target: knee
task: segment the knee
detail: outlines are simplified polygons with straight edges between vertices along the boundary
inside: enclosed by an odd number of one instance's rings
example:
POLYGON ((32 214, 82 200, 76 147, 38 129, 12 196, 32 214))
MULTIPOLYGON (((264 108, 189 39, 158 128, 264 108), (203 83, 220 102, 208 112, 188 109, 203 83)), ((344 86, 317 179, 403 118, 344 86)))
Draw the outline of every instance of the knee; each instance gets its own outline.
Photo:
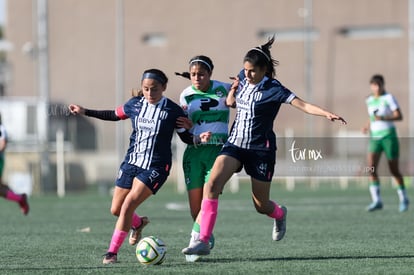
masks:
POLYGON ((254 203, 254 207, 255 207, 257 213, 262 214, 268 214, 269 211, 261 204, 254 203))
POLYGON ((223 186, 218 182, 213 181, 205 184, 204 189, 204 195, 208 198, 213 199, 217 199, 222 192, 223 186))
POLYGON ((110 211, 112 215, 117 216, 121 215, 120 214, 120 210, 119 209, 115 207, 111 207, 110 211))

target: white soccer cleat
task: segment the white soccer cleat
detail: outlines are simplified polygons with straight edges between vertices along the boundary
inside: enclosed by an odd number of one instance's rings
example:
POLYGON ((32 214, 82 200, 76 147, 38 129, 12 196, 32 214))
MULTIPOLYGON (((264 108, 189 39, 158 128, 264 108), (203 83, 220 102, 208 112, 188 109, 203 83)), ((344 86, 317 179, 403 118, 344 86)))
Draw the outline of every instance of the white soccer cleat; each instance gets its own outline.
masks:
POLYGON ((209 255, 210 253, 210 248, 208 243, 205 243, 199 240, 197 240, 190 246, 182 250, 182 253, 186 255, 199 255, 197 256, 209 255))
POLYGON ((286 225, 287 209, 284 205, 280 208, 283 210, 284 214, 283 218, 279 220, 274 220, 273 232, 272 233, 272 238, 274 241, 278 241, 282 240, 286 232, 286 225))

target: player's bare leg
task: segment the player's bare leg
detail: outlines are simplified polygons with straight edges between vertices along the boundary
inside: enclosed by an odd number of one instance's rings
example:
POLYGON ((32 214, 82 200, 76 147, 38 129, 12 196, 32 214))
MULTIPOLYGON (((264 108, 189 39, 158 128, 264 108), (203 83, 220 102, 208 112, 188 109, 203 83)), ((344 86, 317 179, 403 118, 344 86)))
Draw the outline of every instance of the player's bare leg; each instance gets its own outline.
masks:
POLYGON ((397 191, 399 199, 399 210, 400 212, 404 212, 408 210, 409 204, 409 200, 407 195, 403 177, 399 169, 399 162, 398 157, 397 159, 389 160, 388 163, 390 171, 394 178, 397 184, 397 191))
POLYGON ((372 200, 372 203, 367 207, 367 211, 374 211, 379 210, 383 208, 383 205, 380 193, 380 183, 379 178, 377 173, 377 169, 381 154, 377 153, 369 153, 368 156, 368 165, 371 169, 369 170, 371 171, 370 178, 370 184, 369 189, 372 200))

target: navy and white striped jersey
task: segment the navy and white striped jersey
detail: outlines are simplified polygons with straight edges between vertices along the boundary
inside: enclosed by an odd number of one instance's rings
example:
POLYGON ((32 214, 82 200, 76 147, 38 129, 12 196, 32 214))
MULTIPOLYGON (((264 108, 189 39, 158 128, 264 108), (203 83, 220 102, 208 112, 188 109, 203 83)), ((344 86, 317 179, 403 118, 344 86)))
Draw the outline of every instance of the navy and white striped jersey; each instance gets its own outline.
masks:
POLYGON ((238 89, 235 94, 237 111, 236 116, 227 142, 244 149, 272 150, 276 150, 276 136, 273 130, 273 124, 282 103, 290 103, 296 97, 295 94, 281 84, 278 80, 265 77, 260 83, 253 85, 248 83, 244 76, 243 70, 239 75, 240 80, 238 89))
POLYGON ((175 130, 182 132, 185 129, 176 129, 176 121, 178 117, 185 116, 184 112, 181 107, 169 99, 164 97, 156 104, 151 104, 143 97, 133 97, 123 105, 116 109, 116 114, 119 118, 124 119, 131 118, 133 132, 130 137, 129 147, 125 158, 125 162, 146 169, 150 167, 164 167, 169 171, 172 159, 171 144, 172 136, 175 130))

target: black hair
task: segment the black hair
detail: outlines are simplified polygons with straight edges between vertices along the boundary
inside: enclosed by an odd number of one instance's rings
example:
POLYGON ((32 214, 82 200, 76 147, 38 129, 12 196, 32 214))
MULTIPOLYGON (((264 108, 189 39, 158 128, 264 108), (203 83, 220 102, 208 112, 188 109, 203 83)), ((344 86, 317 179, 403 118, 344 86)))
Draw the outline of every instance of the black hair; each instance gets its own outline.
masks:
POLYGON ((270 51, 272 45, 275 39, 274 35, 273 37, 269 38, 267 43, 264 44, 260 46, 253 48, 247 52, 244 58, 243 62, 248 62, 252 64, 253 66, 262 68, 266 68, 266 76, 270 78, 274 78, 276 76, 276 72, 275 68, 279 63, 278 61, 272 58, 270 51))
POLYGON ((383 88, 385 84, 384 78, 383 76, 379 74, 376 74, 372 76, 370 80, 370 84, 376 84, 381 88, 383 88))
MULTIPOLYGON (((204 55, 197 55, 190 59, 189 64, 190 68, 195 65, 201 66, 211 74, 214 68, 214 66, 212 60, 208 57, 204 55)), ((175 72, 176 75, 181 76, 188 79, 191 79, 190 73, 189 72, 185 72, 181 73, 175 72)))
POLYGON ((197 55, 190 59, 189 63, 190 67, 194 65, 199 65, 201 66, 211 73, 213 71, 214 67, 212 60, 208 57, 204 55, 197 55))
POLYGON ((187 79, 191 80, 191 77, 189 72, 182 72, 184 73, 175 72, 175 75, 180 76, 187 79))
POLYGON ((164 72, 158 69, 147 69, 149 70, 145 70, 142 76, 142 80, 146 79, 147 78, 153 79, 159 82, 163 85, 165 85, 168 83, 168 79, 164 72))

